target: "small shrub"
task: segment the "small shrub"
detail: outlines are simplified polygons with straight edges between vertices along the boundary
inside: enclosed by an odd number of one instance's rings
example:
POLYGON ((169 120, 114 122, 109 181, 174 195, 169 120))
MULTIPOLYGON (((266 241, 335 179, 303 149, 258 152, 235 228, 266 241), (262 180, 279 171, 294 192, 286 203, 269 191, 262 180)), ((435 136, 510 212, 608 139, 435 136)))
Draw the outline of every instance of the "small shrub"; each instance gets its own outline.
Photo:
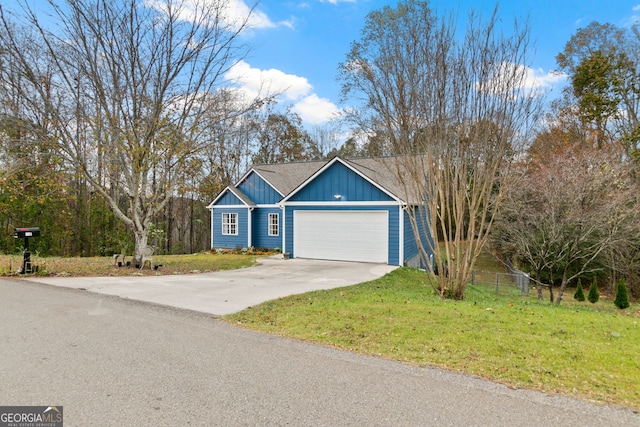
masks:
POLYGON ((591 303, 596 303, 599 299, 599 294, 597 286, 597 278, 594 277, 594 279, 590 286, 589 291, 587 298, 591 303))
POLYGON ((578 279, 578 282, 575 294, 574 295, 574 299, 578 301, 585 301, 585 297, 583 289, 581 282, 581 279, 578 279))
POLYGON ((618 283, 616 295, 614 303, 617 307, 621 309, 625 309, 630 306, 628 298, 627 288, 625 280, 621 278, 618 283))

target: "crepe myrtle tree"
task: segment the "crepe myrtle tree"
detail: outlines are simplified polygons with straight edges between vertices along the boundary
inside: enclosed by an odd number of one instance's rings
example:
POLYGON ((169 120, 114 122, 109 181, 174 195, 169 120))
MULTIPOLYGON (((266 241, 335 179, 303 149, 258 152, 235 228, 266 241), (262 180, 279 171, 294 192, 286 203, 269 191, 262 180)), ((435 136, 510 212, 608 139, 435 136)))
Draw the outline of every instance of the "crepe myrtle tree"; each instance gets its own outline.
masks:
POLYGON ((346 118, 361 131, 384 138, 384 144, 377 143, 378 151, 388 155, 388 167, 403 184, 406 198, 417 203, 408 210, 409 221, 417 238, 420 230, 428 230, 435 241, 417 241, 423 261, 431 272, 442 272, 431 283, 442 297, 462 299, 475 262, 487 240, 496 210, 501 202, 503 189, 508 185, 509 165, 526 138, 540 106, 540 98, 526 88, 529 39, 529 28, 516 22, 507 32, 501 29, 497 9, 486 20, 471 12, 464 33, 459 35, 457 17, 452 13, 437 13, 425 1, 407 0, 399 2, 395 8, 387 6, 368 15, 359 41, 354 42, 339 71, 344 99, 354 104, 346 118), (427 258, 430 253, 436 253, 433 263, 427 258))
MULTIPOLYGON (((54 136, 58 151, 65 161, 83 174, 96 191, 104 197, 116 216, 128 226, 135 236, 134 263, 140 261, 154 215, 160 212, 178 188, 181 169, 209 143, 201 134, 205 120, 231 110, 233 114, 242 114, 238 109, 224 109, 225 72, 247 53, 238 36, 250 25, 249 17, 232 18, 227 0, 51 0, 47 3, 51 14, 42 19, 31 1, 19 1, 19 9, 11 11, 0 5, 0 46, 4 58, 22 70, 20 78, 2 82, 15 87, 30 110, 37 109, 36 114, 50 118, 47 138, 54 136), (39 54, 35 56, 29 46, 39 46, 39 54)), ((250 109, 259 103, 248 101, 245 109, 250 109)))

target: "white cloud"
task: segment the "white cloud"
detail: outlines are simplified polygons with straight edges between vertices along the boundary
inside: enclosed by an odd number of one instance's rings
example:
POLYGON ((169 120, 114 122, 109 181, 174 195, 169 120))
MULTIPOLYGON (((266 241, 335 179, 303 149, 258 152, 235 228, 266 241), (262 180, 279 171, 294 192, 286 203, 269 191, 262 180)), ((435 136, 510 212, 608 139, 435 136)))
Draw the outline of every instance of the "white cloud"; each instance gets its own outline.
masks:
MULTIPOLYGON (((240 22, 244 19, 251 13, 248 23, 249 28, 253 29, 274 28, 280 26, 284 26, 294 29, 294 20, 273 22, 267 15, 267 14, 254 8, 253 10, 246 4, 244 0, 229 0, 228 7, 228 11, 229 17, 232 22, 240 22)), ((214 2, 218 0, 210 0, 214 2)))
POLYGON ((227 10, 229 22, 242 22, 250 13, 251 15, 248 22, 250 28, 273 28, 277 25, 271 21, 267 15, 263 12, 256 10, 251 11, 251 8, 245 4, 244 0, 230 0, 227 5, 228 11, 227 10))
MULTIPOLYGON (((632 13, 629 17, 622 20, 621 25, 626 26, 624 27, 629 27, 635 24, 640 21, 640 15, 636 14, 637 13, 632 13)), ((640 12, 640 4, 633 7, 632 6, 632 11, 635 12, 640 12)))
POLYGON ((321 3, 340 4, 338 3, 355 3, 358 1, 356 0, 320 0, 321 3))
MULTIPOLYGON (((265 13, 256 9, 252 9, 246 4, 244 0, 229 0, 225 5, 225 9, 223 12, 224 19, 228 25, 238 27, 247 20, 247 26, 252 29, 257 29, 274 28, 281 25, 293 28, 293 23, 290 21, 273 22, 265 13)), ((215 8, 218 0, 184 0, 180 7, 179 18, 185 21, 193 21, 197 19, 197 14, 203 10, 203 6, 207 6, 210 4, 215 8)), ((167 4, 166 0, 144 0, 144 4, 162 12, 167 11, 167 4)))
POLYGON ((567 78, 567 74, 556 71, 545 72, 542 68, 534 69, 524 66, 526 75, 523 89, 547 89, 552 87, 559 83, 563 83, 567 78))
POLYGON ((540 68, 535 69, 519 64, 505 62, 495 65, 487 81, 477 84, 478 88, 486 91, 490 93, 505 95, 511 97, 516 95, 516 93, 523 93, 529 96, 538 96, 543 94, 545 90, 552 89, 556 84, 564 82, 568 78, 566 74, 554 71, 546 72, 540 68))
POLYGON ((311 91, 312 87, 306 78, 286 73, 276 69, 261 70, 261 69, 251 67, 246 61, 239 61, 225 75, 226 79, 235 83, 248 95, 253 97, 267 93, 281 93, 287 100, 296 100, 306 95, 311 91))
POLYGON ((334 118, 340 111, 337 106, 327 99, 318 97, 316 94, 311 94, 300 101, 293 106, 292 110, 298 114, 304 122, 315 125, 327 122, 334 118))
POLYGON ((252 66, 244 61, 239 61, 225 75, 226 79, 236 85, 247 98, 252 99, 260 95, 264 96, 268 94, 279 94, 281 99, 293 103, 292 110, 298 114, 305 123, 316 125, 331 120, 335 114, 339 112, 338 107, 327 99, 323 98, 312 92, 313 87, 306 78, 286 73, 276 69, 263 70, 252 66))

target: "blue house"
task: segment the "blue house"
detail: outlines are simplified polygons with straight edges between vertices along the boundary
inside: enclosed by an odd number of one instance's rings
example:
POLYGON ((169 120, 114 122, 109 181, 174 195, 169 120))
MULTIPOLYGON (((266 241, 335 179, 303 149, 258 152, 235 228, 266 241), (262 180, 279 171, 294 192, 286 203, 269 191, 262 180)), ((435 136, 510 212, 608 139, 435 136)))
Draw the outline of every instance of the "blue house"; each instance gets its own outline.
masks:
MULTIPOLYGON (((415 236, 410 223, 407 210, 416 205, 404 198, 402 185, 381 159, 344 159, 336 157, 330 160, 254 166, 235 185, 225 188, 208 207, 211 211, 211 246, 215 249, 221 248, 234 249, 249 247, 280 249, 292 257, 418 266, 422 265, 415 236)), ((426 232, 421 232, 423 243, 429 238, 426 232)))

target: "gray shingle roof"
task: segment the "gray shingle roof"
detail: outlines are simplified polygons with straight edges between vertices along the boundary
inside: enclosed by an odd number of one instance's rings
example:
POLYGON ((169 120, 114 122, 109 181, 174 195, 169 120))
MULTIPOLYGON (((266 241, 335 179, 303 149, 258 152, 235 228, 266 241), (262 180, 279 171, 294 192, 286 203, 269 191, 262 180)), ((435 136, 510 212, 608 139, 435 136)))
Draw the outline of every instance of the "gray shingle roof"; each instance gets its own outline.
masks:
POLYGON ((346 160, 350 165, 372 181, 379 185, 399 199, 405 202, 405 190, 403 185, 398 179, 398 174, 393 172, 397 166, 393 158, 365 158, 363 159, 356 159, 346 160))
MULTIPOLYGON (((402 162, 397 162, 398 158, 392 157, 383 157, 379 158, 339 159, 391 194, 401 201, 407 201, 405 186, 400 178, 404 176, 402 162)), ((308 162, 298 162, 264 165, 255 165, 249 170, 257 173, 284 196, 288 195, 331 161, 310 161, 308 162)), ((241 200, 249 204, 245 195, 241 200)))
POLYGON ((328 162, 326 161, 311 161, 307 162, 297 162, 266 165, 259 165, 251 168, 256 172, 284 196, 287 195, 321 168, 328 162))
POLYGON ((243 192, 239 189, 234 187, 229 186, 228 189, 237 197, 248 206, 255 206, 255 203, 243 192))

